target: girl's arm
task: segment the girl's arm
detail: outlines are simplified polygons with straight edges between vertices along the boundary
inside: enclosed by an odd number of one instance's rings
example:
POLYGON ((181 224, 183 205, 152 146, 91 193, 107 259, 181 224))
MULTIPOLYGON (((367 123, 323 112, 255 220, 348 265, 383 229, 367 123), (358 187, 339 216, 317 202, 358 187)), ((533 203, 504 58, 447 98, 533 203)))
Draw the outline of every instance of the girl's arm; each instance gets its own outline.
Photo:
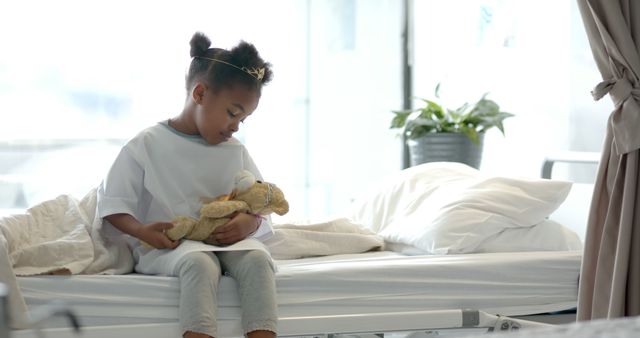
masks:
POLYGON ((105 216, 104 218, 116 228, 121 231, 127 234, 137 238, 147 243, 157 249, 173 249, 179 245, 180 241, 173 241, 168 238, 164 232, 164 231, 173 227, 173 224, 169 222, 158 222, 146 224, 143 224, 130 214, 121 213, 105 216))

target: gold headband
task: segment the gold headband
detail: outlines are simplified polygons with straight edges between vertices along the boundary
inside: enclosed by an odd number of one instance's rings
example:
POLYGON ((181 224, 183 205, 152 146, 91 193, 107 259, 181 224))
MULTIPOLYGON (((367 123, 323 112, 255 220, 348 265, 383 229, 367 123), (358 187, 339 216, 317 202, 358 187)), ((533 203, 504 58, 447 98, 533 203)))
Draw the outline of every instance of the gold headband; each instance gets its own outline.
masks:
POLYGON ((225 61, 217 59, 200 56, 194 56, 197 58, 205 59, 211 61, 222 63, 235 68, 242 71, 255 78, 256 80, 260 81, 264 78, 265 69, 264 67, 258 68, 251 67, 251 68, 244 67, 240 67, 225 61))

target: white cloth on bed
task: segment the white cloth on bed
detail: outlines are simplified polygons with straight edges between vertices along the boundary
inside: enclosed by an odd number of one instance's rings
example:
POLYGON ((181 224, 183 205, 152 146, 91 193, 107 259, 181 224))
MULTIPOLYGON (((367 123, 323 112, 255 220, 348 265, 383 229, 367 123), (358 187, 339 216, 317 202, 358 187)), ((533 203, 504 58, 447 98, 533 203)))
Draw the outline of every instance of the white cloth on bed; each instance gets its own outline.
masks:
POLYGON ((367 228, 346 218, 337 218, 314 223, 278 224, 274 225, 274 236, 265 241, 274 259, 295 259, 309 257, 380 250, 384 248, 384 239, 367 228))
POLYGON ((22 327, 26 319, 27 309, 16 282, 16 275, 25 276, 52 273, 83 274, 120 274, 130 272, 133 266, 133 260, 130 252, 125 243, 107 241, 102 234, 102 220, 96 215, 96 193, 94 189, 80 201, 68 195, 62 195, 55 199, 47 201, 29 208, 25 214, 14 215, 0 219, 0 282, 7 284, 9 288, 10 313, 15 327, 22 327))

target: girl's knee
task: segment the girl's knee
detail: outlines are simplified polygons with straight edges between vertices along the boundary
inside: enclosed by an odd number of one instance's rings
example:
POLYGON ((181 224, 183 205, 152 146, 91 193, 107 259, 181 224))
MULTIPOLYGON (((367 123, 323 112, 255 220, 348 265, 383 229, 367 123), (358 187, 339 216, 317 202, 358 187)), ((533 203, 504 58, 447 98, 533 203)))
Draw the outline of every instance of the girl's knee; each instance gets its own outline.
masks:
POLYGON ((262 250, 252 250, 245 252, 243 259, 243 261, 254 263, 266 262, 270 263, 272 260, 270 254, 262 250))
POLYGON ((220 275, 220 268, 216 258, 208 252, 193 252, 185 255, 179 260, 176 266, 176 275, 181 276, 192 273, 211 275, 220 275))
POLYGON ((270 254, 262 250, 252 250, 246 252, 241 261, 241 265, 247 267, 251 267, 254 269, 259 267, 263 267, 269 270, 274 270, 273 262, 270 254))
POLYGON ((262 250, 253 250, 247 251, 226 252, 222 253, 221 260, 225 269, 230 272, 232 276, 237 277, 242 276, 247 274, 251 275, 272 274, 275 272, 275 267, 270 255, 266 252, 262 250))

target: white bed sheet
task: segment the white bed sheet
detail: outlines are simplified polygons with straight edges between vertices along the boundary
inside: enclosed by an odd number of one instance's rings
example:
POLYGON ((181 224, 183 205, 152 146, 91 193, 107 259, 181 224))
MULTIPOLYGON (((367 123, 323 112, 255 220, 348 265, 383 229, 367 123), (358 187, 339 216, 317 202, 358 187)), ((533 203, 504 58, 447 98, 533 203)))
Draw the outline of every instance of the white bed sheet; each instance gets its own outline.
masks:
MULTIPOLYGON (((406 256, 394 252, 384 251, 361 254, 352 254, 278 261, 277 288, 280 317, 332 316, 345 314, 369 314, 450 309, 473 309, 495 314, 512 316, 552 312, 575 308, 581 256, 579 251, 547 252, 496 253, 438 256, 406 256)), ((140 275, 76 275, 71 277, 53 276, 19 277, 18 281, 28 305, 35 308, 56 299, 63 301, 70 305, 84 326, 176 322, 179 285, 178 278, 140 275)), ((235 283, 230 277, 222 277, 219 291, 219 325, 222 331, 238 331, 240 311, 235 283)), ((63 319, 55 319, 45 323, 47 327, 69 326, 63 319)))

